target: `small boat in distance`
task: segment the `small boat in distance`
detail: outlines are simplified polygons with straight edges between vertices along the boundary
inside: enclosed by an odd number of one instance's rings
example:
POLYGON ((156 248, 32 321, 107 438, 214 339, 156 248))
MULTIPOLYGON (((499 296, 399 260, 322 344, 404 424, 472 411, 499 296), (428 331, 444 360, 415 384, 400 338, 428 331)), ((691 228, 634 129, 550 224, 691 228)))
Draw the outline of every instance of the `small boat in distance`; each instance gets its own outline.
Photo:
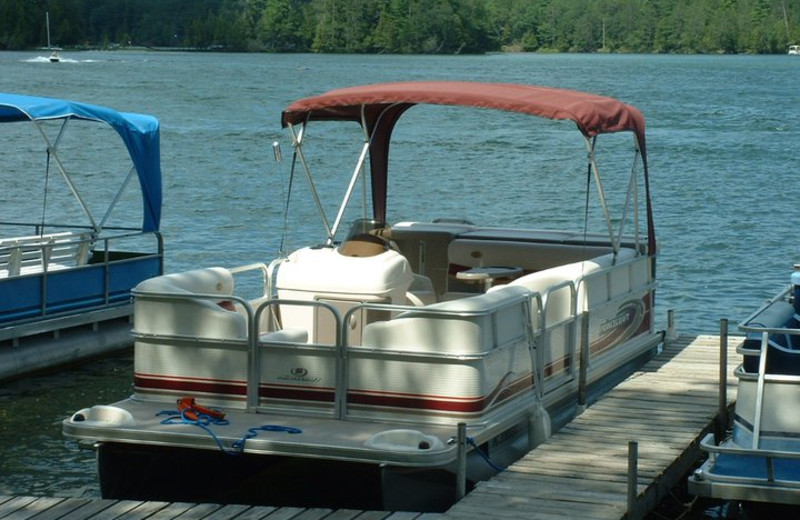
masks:
POLYGON ((800 265, 796 265, 789 285, 739 324, 739 329, 747 334, 737 350, 742 356, 742 362, 734 371, 738 384, 732 434, 717 445, 711 433, 702 440, 700 448, 708 453, 709 458, 689 479, 689 492, 700 496, 753 503, 755 507, 771 504, 800 506, 800 265))
POLYGON ((158 120, 150 116, 117 112, 108 108, 56 99, 0 93, 0 139, 5 145, 2 174, 6 201, 0 213, 0 381, 24 376, 29 373, 132 346, 130 318, 133 310, 130 290, 143 280, 163 273, 163 246, 159 228, 161 206, 160 127, 158 120))
POLYGON ((295 150, 290 175, 305 177, 311 203, 302 207, 319 213, 322 236, 310 240, 302 233, 304 246, 266 262, 234 267, 204 267, 148 279, 134 289, 135 389, 131 399, 82 408, 62 423, 65 436, 97 449, 102 496, 109 498, 222 502, 401 511, 439 511, 537 445, 654 354, 664 335, 654 327, 656 241, 651 208, 643 116, 637 109, 612 98, 567 90, 524 85, 454 81, 384 83, 340 89, 294 102, 281 114, 295 150), (478 217, 476 198, 496 201, 482 218, 493 218, 512 205, 510 221, 478 224, 452 214, 458 210, 478 217), (431 172, 424 154, 447 154, 450 170, 431 172), (408 196, 410 183, 430 186, 430 197, 408 196), (466 135, 485 153, 459 148, 466 135), (458 138, 438 129, 448 125, 459 126, 458 138), (497 160, 491 168, 478 167, 477 159, 497 160), (601 163, 613 171, 601 183, 601 163), (322 195, 341 196, 336 205, 322 195), (391 141, 393 174, 388 174, 391 141), (253 297, 241 291, 255 286, 253 297), (563 158, 575 158, 566 169, 563 158))
POLYGON ((50 27, 49 12, 46 12, 46 21, 47 43, 47 49, 52 51, 48 59, 52 63, 57 63, 61 61, 58 48, 53 48, 51 44, 50 27))
POLYGON ((790 45, 788 50, 788 54, 791 55, 800 55, 800 45, 790 45))

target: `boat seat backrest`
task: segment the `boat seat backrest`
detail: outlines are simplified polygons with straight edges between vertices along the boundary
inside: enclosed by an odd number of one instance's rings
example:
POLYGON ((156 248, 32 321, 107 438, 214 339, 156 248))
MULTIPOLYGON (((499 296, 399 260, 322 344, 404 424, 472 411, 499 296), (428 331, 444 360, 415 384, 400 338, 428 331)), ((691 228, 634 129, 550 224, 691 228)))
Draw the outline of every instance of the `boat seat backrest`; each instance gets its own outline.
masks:
POLYGON ((488 240, 459 238, 454 240, 449 244, 448 255, 450 263, 456 266, 464 266, 469 268, 483 266, 512 266, 521 268, 526 272, 543 270, 582 260, 589 254, 599 255, 610 250, 608 246, 600 246, 578 247, 568 244, 503 240, 488 240))
MULTIPOLYGON (((785 301, 775 301, 754 318, 747 322, 747 326, 767 330, 780 331, 769 333, 766 372, 771 374, 800 375, 800 349, 798 349, 799 336, 782 332, 781 329, 797 329, 798 325, 793 305, 785 301)), ((746 338, 738 350, 743 356, 742 364, 745 371, 751 373, 758 373, 762 346, 762 332, 748 332, 746 338)))
MULTIPOLYGON (((590 260, 575 262, 526 275, 510 282, 508 286, 520 286, 542 296, 542 301, 546 314, 546 324, 539 323, 537 304, 535 298, 531 305, 534 327, 549 326, 567 319, 573 315, 572 302, 572 289, 567 282, 572 282, 575 292, 575 311, 583 312, 599 302, 603 302, 609 299, 609 284, 605 276, 590 276, 595 272, 612 266, 613 254, 609 253, 590 260)), ((627 270, 613 271, 609 272, 615 292, 627 292, 629 285, 627 281, 627 270)), ((635 251, 631 249, 623 249, 619 251, 617 263, 635 257, 635 251)))
POLYGON ((91 245, 91 233, 64 232, 9 238, 0 240, 0 277, 6 277, 15 276, 48 270, 54 270, 72 267, 79 267, 87 264, 91 245))
POLYGON ((363 329, 362 343, 365 347, 434 353, 461 354, 467 355, 486 352, 520 338, 526 334, 527 302, 530 293, 525 288, 506 286, 498 290, 476 296, 433 304, 419 309, 402 313, 390 320, 371 323, 363 329))
POLYGON ((229 298, 233 293, 234 283, 232 274, 226 269, 219 267, 207 268, 160 276, 143 281, 135 288, 134 330, 138 333, 176 335, 214 339, 242 339, 247 337, 247 321, 245 316, 234 310, 229 310, 231 302, 229 298), (219 295, 219 299, 191 297, 198 294, 209 295, 219 295), (177 299, 166 295, 181 295, 177 299))

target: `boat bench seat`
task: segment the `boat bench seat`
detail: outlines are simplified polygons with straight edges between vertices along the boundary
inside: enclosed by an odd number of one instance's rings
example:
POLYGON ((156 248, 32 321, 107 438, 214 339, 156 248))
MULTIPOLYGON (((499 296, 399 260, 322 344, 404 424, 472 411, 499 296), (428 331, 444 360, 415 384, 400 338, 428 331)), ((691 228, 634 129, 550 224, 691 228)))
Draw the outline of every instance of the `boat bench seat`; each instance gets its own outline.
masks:
POLYGON ((362 345, 367 347, 405 351, 466 355, 483 353, 525 337, 526 331, 525 324, 529 291, 522 287, 504 286, 495 291, 471 297, 432 304, 416 310, 404 312, 389 320, 370 323, 363 328, 362 345))
POLYGON ((134 290, 134 332, 141 334, 177 335, 209 339, 247 339, 247 321, 244 315, 235 310, 235 306, 229 297, 233 294, 234 286, 233 276, 229 270, 221 267, 213 267, 169 274, 142 281, 134 290))
POLYGON ((91 242, 91 234, 70 231, 38 235, 9 238, 0 240, 0 278, 16 276, 33 273, 63 269, 86 265, 89 257, 91 242))
POLYGON ((470 268, 484 266, 512 266, 521 268, 526 272, 534 272, 552 268, 585 259, 589 255, 599 255, 609 252, 610 248, 606 246, 580 246, 558 243, 532 242, 505 240, 490 240, 457 238, 448 245, 448 256, 451 266, 455 268, 463 267, 470 268))
MULTIPOLYGON (((601 269, 611 267, 613 260, 613 254, 609 253, 592 259, 559 266, 528 274, 509 282, 508 286, 520 286, 542 296, 542 304, 545 310, 545 321, 547 326, 563 321, 573 316, 572 304, 572 289, 576 291, 576 302, 575 311, 579 313, 591 308, 595 305, 628 291, 630 287, 627 270, 612 271, 609 275, 612 279, 610 284, 614 292, 609 295, 609 283, 605 276, 583 278, 601 269)), ((538 302, 534 299, 531 305, 532 317, 534 328, 539 328, 545 324, 539 323, 539 315, 538 302)), ((618 263, 634 258, 636 254, 633 249, 621 249, 618 254, 618 263)), ((491 288, 491 292, 503 286, 491 288)))
MULTIPOLYGON (((768 351, 765 370, 769 374, 794 375, 800 375, 800 336, 792 334, 774 332, 769 335, 768 342, 768 351)), ((795 317, 794 307, 786 301, 776 301, 759 314, 755 319, 748 322, 748 326, 769 329, 795 329, 800 328, 800 324, 795 317)), ((762 340, 760 332, 749 332, 738 350, 743 356, 742 366, 746 372, 756 374, 759 370, 762 340)))

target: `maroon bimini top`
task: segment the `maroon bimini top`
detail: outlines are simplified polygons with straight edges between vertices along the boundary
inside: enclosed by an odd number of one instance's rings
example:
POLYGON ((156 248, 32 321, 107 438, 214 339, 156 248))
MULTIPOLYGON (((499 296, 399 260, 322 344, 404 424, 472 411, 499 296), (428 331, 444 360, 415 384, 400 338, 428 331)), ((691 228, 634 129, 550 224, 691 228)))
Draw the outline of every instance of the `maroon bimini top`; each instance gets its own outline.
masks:
POLYGON ((294 125, 315 120, 352 121, 364 124, 370 137, 370 160, 372 180, 374 218, 386 221, 386 200, 388 156, 391 134, 398 119, 407 109, 417 104, 435 104, 483 108, 522 113, 551 119, 572 120, 587 139, 604 133, 629 131, 633 133, 642 157, 647 203, 649 244, 651 253, 656 253, 649 192, 649 177, 647 168, 644 117, 638 109, 612 98, 570 90, 518 84, 456 81, 423 81, 387 83, 343 88, 330 91, 321 95, 297 100, 282 112, 281 126, 294 125))

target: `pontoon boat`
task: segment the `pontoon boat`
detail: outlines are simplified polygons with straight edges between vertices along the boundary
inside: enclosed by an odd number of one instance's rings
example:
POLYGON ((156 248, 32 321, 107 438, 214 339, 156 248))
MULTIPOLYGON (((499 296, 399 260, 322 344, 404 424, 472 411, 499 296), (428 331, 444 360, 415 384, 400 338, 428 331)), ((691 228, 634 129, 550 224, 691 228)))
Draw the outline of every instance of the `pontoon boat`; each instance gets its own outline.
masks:
POLYGON ((161 203, 161 180, 158 120, 150 116, 119 113, 107 108, 55 99, 0 93, 0 128, 7 152, 3 158, 4 212, 0 222, 0 380, 131 346, 132 288, 147 278, 163 274, 163 250, 159 227, 161 203))
MULTIPOLYGON (((637 109, 607 97, 544 87, 466 82, 402 82, 340 89, 291 103, 281 117, 293 140, 293 166, 308 182, 308 191, 325 230, 319 240, 267 263, 232 268, 210 267, 170 274, 143 282, 135 289, 135 394, 123 402, 80 409, 62 424, 66 436, 97 447, 102 492, 105 497, 168 500, 196 500, 371 509, 428 511, 445 509, 466 490, 519 458, 654 353, 663 336, 654 329, 655 239, 649 193, 643 116, 637 109), (538 121, 518 114, 575 122, 580 133, 563 132, 563 125, 548 122, 548 131, 573 137, 587 159, 577 168, 578 192, 557 195, 572 202, 553 206, 578 221, 577 229, 491 227, 456 218, 389 223, 389 146, 396 124, 407 111, 433 114, 430 124, 461 117, 456 107, 497 110, 506 125, 538 121), (358 129, 355 167, 342 185, 343 199, 331 221, 317 186, 330 180, 330 168, 315 176, 311 128, 343 147, 339 127, 358 129), (596 159, 599 135, 627 132, 625 170, 611 175, 622 187, 618 214, 612 217, 596 159), (240 277, 256 274, 256 298, 239 297, 240 277), (584 215, 599 216, 601 233, 586 230, 584 215), (591 183, 597 188, 599 204, 588 210, 591 183), (344 218, 355 207, 356 219, 344 218)), ((506 170, 527 179, 522 185, 539 191, 534 163, 523 162, 506 170)), ((395 168, 391 182, 423 182, 431 172, 395 168)), ((451 202, 464 194, 457 187, 464 172, 458 169, 451 185, 442 188, 451 202)), ((416 201, 418 215, 438 203, 434 194, 416 201)), ((480 197, 513 195, 497 183, 480 197)), ((448 154, 453 142, 444 138, 436 153, 448 154)), ((392 158, 403 146, 395 131, 392 158)), ((412 160, 424 149, 416 143, 412 160)), ((523 141, 526 154, 535 146, 523 141)))
POLYGON ((738 379, 737 397, 731 437, 717 444, 712 433, 701 441, 701 449, 709 453, 709 459, 689 478, 689 490, 697 495, 745 502, 800 505, 800 271, 796 271, 789 286, 775 297, 768 301, 738 326, 747 335, 737 351, 743 355, 743 361, 733 372, 738 379))

